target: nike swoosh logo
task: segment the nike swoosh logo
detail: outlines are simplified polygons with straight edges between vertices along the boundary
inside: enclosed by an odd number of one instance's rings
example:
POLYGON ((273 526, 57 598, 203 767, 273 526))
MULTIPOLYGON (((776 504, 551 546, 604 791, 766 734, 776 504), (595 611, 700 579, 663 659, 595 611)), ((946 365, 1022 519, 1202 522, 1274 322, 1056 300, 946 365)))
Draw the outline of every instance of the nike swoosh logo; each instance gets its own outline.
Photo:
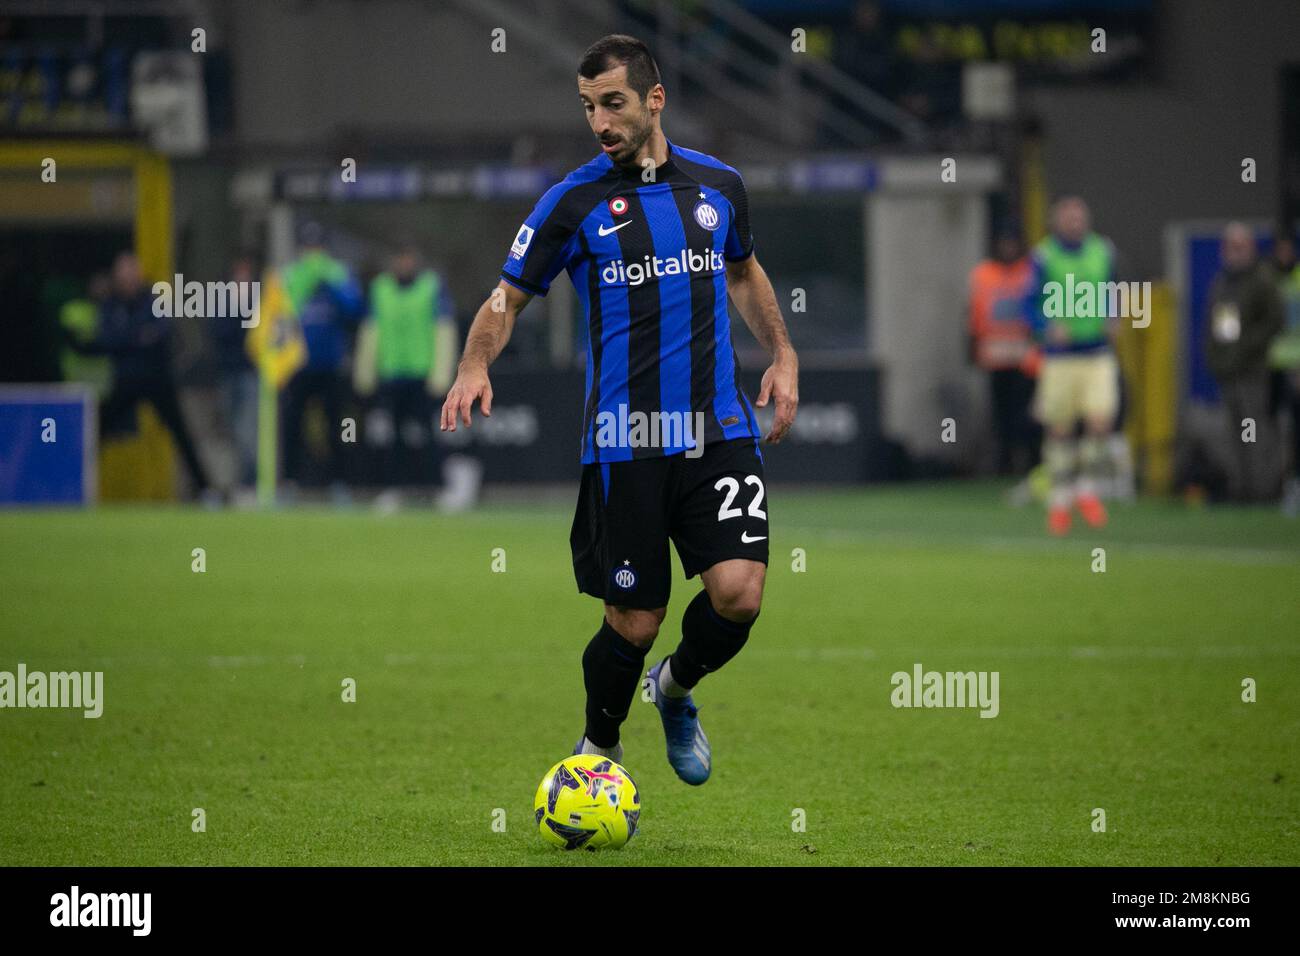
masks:
POLYGON ((631 224, 631 219, 616 226, 608 228, 602 225, 598 228, 599 236, 603 237, 617 231, 625 226, 631 224))
POLYGON ((763 540, 766 540, 766 536, 750 536, 747 532, 743 532, 741 538, 742 543, 751 543, 763 540))

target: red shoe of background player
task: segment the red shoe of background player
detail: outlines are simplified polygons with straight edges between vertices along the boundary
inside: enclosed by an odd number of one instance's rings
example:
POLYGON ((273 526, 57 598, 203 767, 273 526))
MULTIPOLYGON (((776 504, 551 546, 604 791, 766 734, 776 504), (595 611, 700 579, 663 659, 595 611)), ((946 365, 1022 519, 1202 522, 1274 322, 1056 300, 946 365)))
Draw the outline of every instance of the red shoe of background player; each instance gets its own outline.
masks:
POLYGON ((1101 501, 1094 495, 1084 495, 1078 497, 1076 504, 1081 515, 1089 526, 1096 528, 1104 526, 1107 522, 1108 516, 1105 508, 1101 501))
POLYGON ((1070 508, 1057 506, 1049 508, 1047 524, 1049 532, 1056 536, 1063 536, 1069 531, 1071 524, 1070 508))

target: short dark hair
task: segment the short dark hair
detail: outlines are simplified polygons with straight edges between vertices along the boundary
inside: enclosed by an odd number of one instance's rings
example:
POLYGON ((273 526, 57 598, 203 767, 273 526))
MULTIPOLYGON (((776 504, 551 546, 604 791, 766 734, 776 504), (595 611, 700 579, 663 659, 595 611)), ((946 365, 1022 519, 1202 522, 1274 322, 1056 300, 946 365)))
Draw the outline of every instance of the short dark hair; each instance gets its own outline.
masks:
POLYGON ((634 37, 622 34, 612 34, 601 38, 591 45, 584 53, 578 69, 578 75, 589 80, 620 65, 626 65, 628 84, 644 101, 650 90, 661 81, 658 66, 645 43, 634 37))

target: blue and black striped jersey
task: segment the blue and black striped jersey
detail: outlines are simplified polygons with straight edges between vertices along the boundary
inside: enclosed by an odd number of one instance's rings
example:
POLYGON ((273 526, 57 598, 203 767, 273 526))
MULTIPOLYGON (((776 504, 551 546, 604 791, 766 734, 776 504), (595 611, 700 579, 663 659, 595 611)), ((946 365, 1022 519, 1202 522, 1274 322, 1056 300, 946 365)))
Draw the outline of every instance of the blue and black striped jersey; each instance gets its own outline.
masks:
POLYGON ((517 234, 502 270, 502 278, 526 292, 543 296, 561 269, 567 269, 584 310, 590 330, 582 445, 582 463, 610 462, 672 454, 693 448, 698 435, 656 443, 609 441, 601 435, 605 423, 676 415, 703 424, 703 443, 760 435, 752 407, 742 390, 729 321, 725 261, 740 261, 753 254, 746 191, 740 173, 709 155, 669 144, 669 158, 646 183, 639 170, 624 171, 603 154, 573 172, 544 194, 517 234))

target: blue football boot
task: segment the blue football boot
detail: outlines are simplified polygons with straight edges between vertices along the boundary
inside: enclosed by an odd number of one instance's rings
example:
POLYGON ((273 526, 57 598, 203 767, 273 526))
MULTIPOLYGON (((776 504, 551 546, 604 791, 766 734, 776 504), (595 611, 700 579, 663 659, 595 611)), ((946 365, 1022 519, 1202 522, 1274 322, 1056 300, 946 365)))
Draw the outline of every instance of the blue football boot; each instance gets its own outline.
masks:
POLYGON ((683 698, 669 697, 659 691, 659 674, 665 662, 661 661, 648 672, 645 680, 651 692, 653 701, 660 714, 666 737, 668 761, 681 780, 692 785, 702 784, 708 779, 711 771, 711 751, 709 743, 698 721, 698 710, 689 695, 683 698))

